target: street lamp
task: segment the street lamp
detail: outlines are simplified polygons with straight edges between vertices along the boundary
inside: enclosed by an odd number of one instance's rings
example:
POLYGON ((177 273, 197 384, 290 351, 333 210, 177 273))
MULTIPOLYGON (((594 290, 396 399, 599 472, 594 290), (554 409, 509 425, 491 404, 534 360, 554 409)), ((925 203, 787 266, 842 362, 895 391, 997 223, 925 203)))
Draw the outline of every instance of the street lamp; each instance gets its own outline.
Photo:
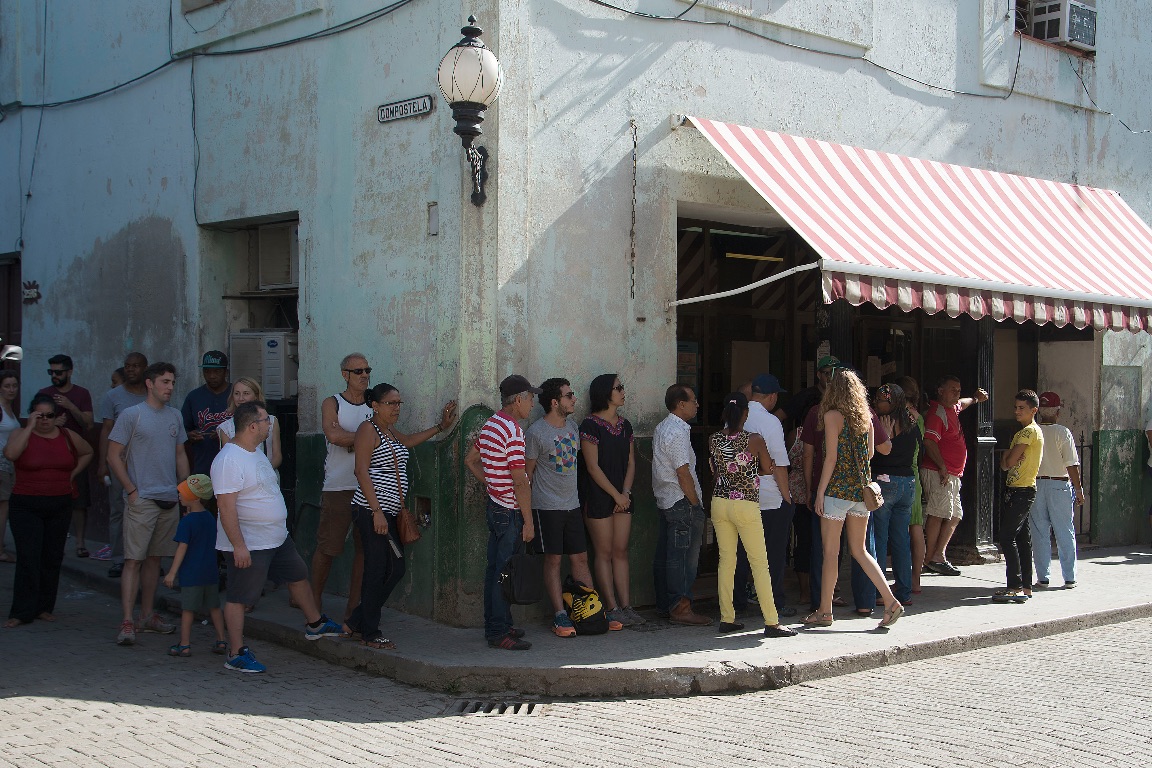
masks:
POLYGON ((468 23, 461 30, 464 37, 446 53, 439 64, 437 76, 441 93, 452 109, 452 115, 456 123, 454 131, 461 139, 472 172, 473 188, 471 199, 474 205, 481 206, 487 198, 483 188, 488 176, 485 166, 488 155, 486 147, 473 147, 474 139, 482 133, 480 125, 484 118, 484 111, 497 99, 503 80, 503 73, 498 60, 479 38, 483 30, 477 26, 475 16, 469 16, 468 23))

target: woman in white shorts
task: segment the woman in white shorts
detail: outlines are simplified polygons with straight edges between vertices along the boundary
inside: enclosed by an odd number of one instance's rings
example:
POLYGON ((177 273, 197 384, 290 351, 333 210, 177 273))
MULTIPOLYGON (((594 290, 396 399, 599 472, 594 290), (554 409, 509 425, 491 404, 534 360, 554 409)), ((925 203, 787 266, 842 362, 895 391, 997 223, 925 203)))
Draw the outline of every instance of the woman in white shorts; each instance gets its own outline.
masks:
POLYGON ((824 553, 820 607, 803 621, 808 626, 829 626, 833 623, 832 600, 838 573, 838 558, 842 529, 846 526, 850 552, 885 601, 885 613, 878 627, 889 627, 903 615, 903 607, 891 591, 880 567, 864 545, 870 513, 863 500, 863 486, 870 482, 870 460, 874 452, 875 440, 866 390, 856 373, 845 369, 836 369, 819 405, 819 422, 825 434, 825 458, 815 498, 815 513, 820 519, 824 553))

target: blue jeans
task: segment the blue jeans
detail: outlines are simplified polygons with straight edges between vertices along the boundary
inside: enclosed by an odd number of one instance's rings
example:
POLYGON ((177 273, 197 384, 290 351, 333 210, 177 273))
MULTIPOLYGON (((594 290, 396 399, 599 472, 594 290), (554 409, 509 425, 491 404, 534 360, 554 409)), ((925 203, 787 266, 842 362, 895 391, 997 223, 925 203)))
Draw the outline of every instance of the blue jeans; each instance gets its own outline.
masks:
POLYGON ((1077 555, 1074 516, 1074 497, 1071 483, 1066 480, 1047 480, 1038 478, 1036 498, 1030 510, 1029 522, 1036 579, 1041 582, 1048 582, 1051 561, 1050 530, 1054 531, 1064 582, 1074 582, 1076 578, 1076 559, 1077 555))
POLYGON ((513 553, 516 542, 522 538, 523 521, 518 509, 507 509, 488 498, 486 516, 489 533, 484 588, 484 631, 486 640, 496 640, 506 635, 513 626, 511 606, 505 599, 500 581, 500 574, 513 553))
POLYGON ((883 571, 888 555, 892 557, 892 571, 896 583, 893 591, 897 600, 905 602, 911 598, 912 566, 909 529, 915 481, 913 476, 892 476, 889 482, 878 481, 886 503, 872 513, 872 518, 875 529, 875 556, 883 571))
POLYGON ((685 497, 668 509, 658 509, 658 528, 653 568, 657 610, 665 614, 682 599, 692 600, 692 587, 696 579, 700 552, 705 524, 705 515, 702 506, 692 507, 685 497))
MULTIPOLYGON (((823 559, 823 544, 820 526, 822 517, 812 514, 812 541, 810 571, 810 589, 811 609, 814 611, 819 609, 823 559)), ((878 593, 871 581, 853 559, 851 573, 851 587, 855 606, 857 610, 866 608, 870 610, 874 609, 878 593)), ((865 540, 865 548, 871 554, 875 555, 874 515, 870 515, 865 540)))

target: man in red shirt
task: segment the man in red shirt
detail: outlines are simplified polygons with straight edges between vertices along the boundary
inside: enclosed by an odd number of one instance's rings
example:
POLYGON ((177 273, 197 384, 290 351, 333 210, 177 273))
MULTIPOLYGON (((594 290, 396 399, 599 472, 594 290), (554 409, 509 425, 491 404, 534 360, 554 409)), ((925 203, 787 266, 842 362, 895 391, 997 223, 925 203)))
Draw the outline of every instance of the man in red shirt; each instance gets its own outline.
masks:
POLYGON ((974 404, 986 401, 989 395, 982 389, 978 389, 973 397, 960 398, 961 384, 955 375, 946 375, 939 380, 937 390, 938 399, 930 403, 924 415, 924 455, 921 471, 921 481, 925 497, 926 569, 941 575, 959 575, 960 571, 947 560, 946 549, 963 515, 960 497, 960 486, 966 463, 966 441, 957 416, 960 412, 974 404))
POLYGON ((489 532, 484 590, 485 637, 491 647, 513 650, 528 650, 532 645, 523 639, 524 631, 513 626, 510 606, 504 597, 499 576, 511 556, 517 540, 531 541, 534 537, 530 482, 526 470, 524 433, 518 422, 527 419, 533 407, 534 395, 542 392, 521 375, 511 375, 500 383, 502 408, 485 423, 465 459, 465 465, 485 486, 488 496, 486 515, 489 532))

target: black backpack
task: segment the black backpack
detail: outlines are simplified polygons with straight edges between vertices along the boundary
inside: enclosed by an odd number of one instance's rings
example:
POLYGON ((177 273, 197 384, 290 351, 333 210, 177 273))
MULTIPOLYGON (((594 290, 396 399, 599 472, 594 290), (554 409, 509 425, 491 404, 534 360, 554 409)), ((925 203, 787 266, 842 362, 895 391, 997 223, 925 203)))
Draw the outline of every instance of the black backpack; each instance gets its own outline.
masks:
POLYGON ((595 589, 575 580, 570 574, 566 579, 564 586, 563 600, 569 616, 576 630, 577 635, 592 635, 608 633, 609 628, 608 619, 602 602, 598 593, 595 589))

